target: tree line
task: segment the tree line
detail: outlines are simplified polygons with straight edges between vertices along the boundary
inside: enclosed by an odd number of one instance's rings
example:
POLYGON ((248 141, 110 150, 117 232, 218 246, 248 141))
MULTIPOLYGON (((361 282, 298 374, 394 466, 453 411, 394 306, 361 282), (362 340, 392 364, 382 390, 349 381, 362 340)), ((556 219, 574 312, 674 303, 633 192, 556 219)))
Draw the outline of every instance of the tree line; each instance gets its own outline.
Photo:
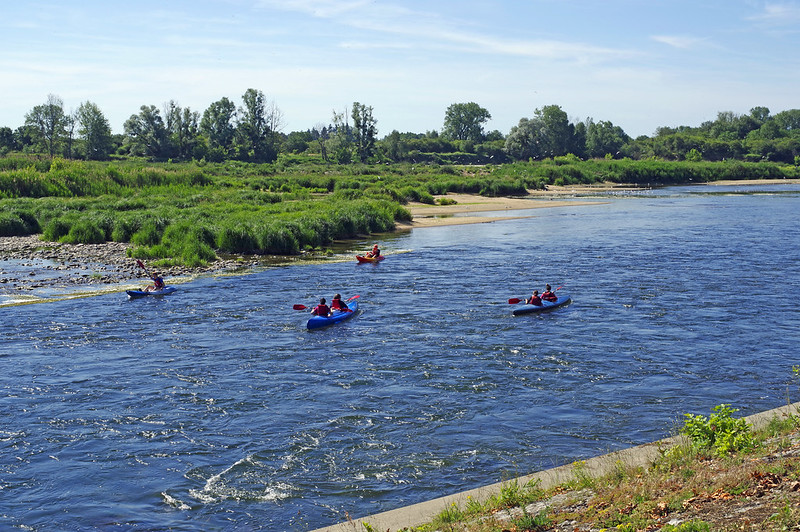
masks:
POLYGON ((358 102, 307 130, 284 133, 283 112, 260 91, 250 88, 242 96, 239 105, 225 96, 200 113, 171 100, 162 106, 144 105, 124 123, 123 134, 113 134, 109 123, 99 106, 86 100, 73 112, 65 113, 63 101, 51 93, 45 102, 26 113, 24 125, 14 129, 0 126, 0 156, 11 152, 40 153, 72 159, 106 160, 116 156, 144 157, 156 161, 199 161, 220 162, 230 160, 264 163, 275 161, 279 155, 311 154, 326 162, 339 164, 400 162, 454 164, 493 164, 550 159, 571 154, 582 159, 650 159, 698 161, 740 160, 750 162, 766 161, 800 165, 800 110, 792 109, 772 115, 767 107, 755 107, 747 114, 719 112, 716 119, 694 127, 659 127, 652 136, 631 137, 610 121, 585 120, 572 122, 558 104, 536 108, 530 118, 522 118, 507 134, 484 129, 492 114, 475 102, 455 103, 446 108, 441 132, 435 130, 422 133, 392 131, 380 139, 373 107, 358 102))

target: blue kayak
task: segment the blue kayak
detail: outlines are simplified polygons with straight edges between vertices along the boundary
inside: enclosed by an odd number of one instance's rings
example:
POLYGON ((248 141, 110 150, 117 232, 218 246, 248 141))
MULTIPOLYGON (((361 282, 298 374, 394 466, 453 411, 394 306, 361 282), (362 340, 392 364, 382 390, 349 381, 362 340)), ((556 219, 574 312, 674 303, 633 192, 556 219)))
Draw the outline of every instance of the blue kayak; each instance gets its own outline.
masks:
POLYGON ((568 304, 571 300, 570 296, 567 294, 563 294, 558 297, 556 301, 543 301, 541 306, 526 304, 516 308, 511 312, 514 316, 551 310, 568 304))
POLYGON ((176 291, 176 288, 172 286, 166 286, 165 288, 158 290, 152 290, 148 291, 144 290, 127 290, 126 292, 131 299, 136 298, 148 296, 161 296, 170 294, 176 291))
POLYGON ((307 329, 315 329, 329 326, 349 319, 355 315, 358 308, 358 303, 357 299, 354 299, 346 304, 351 311, 352 312, 340 311, 334 311, 330 317, 314 316, 309 319, 307 323, 307 329))

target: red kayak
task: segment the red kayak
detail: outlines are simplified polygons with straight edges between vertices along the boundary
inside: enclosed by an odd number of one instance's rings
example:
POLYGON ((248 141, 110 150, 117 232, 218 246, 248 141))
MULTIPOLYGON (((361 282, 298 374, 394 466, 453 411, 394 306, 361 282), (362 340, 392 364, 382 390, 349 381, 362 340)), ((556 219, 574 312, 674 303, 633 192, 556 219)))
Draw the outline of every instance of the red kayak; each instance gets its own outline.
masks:
POLYGON ((376 263, 382 261, 385 257, 381 255, 377 257, 368 257, 356 255, 356 258, 359 263, 376 263))

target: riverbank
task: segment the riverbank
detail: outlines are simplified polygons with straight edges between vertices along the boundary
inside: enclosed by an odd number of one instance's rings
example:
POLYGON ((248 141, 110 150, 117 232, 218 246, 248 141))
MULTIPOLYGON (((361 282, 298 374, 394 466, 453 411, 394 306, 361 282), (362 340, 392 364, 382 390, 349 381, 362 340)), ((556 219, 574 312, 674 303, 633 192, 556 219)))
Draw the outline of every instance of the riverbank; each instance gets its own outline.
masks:
POLYGON ((491 485, 318 529, 313 532, 344 532, 360 530, 416 531, 456 530, 467 532, 495 532, 517 530, 576 532, 598 532, 611 529, 628 531, 641 530, 688 531, 715 530, 794 530, 800 523, 800 483, 796 477, 800 464, 800 437, 797 414, 800 402, 745 417, 756 444, 753 450, 735 452, 722 457, 694 449, 687 437, 677 436, 491 485))
MULTIPOLYGON (((126 253, 132 244, 115 242, 99 244, 66 244, 41 240, 40 234, 20 237, 0 237, 0 292, 29 292, 41 288, 78 287, 100 284, 105 285, 124 283, 147 283, 147 275, 126 253)), ((543 190, 529 190, 526 197, 489 197, 467 194, 449 194, 435 197, 439 200, 446 199, 446 204, 432 204, 412 203, 406 206, 414 219, 410 222, 396 224, 396 230, 402 230, 489 222, 535 216, 534 214, 518 215, 518 211, 545 208, 560 208, 603 204, 601 197, 605 194, 621 194, 641 192, 642 188, 612 183, 587 185, 548 186, 543 190), (479 213, 498 213, 491 216, 479 213)), ((265 256, 239 256, 222 258, 202 267, 171 266, 159 268, 159 273, 166 278, 189 278, 205 274, 218 274, 238 271, 263 264, 265 256)), ((743 185, 800 183, 800 180, 770 180, 716 181, 710 185, 743 185)), ((283 258, 283 262, 292 262, 292 258, 283 258)))
POLYGON ((499 220, 530 217, 534 215, 521 216, 510 214, 491 216, 470 216, 470 214, 489 212, 508 212, 522 210, 593 205, 604 202, 577 198, 583 198, 610 193, 629 193, 642 190, 641 188, 611 183, 593 184, 595 185, 563 186, 548 185, 544 190, 528 190, 528 195, 524 197, 489 197, 467 194, 452 194, 433 196, 438 201, 445 200, 446 204, 426 204, 414 202, 406 206, 413 218, 412 222, 398 224, 398 230, 408 230, 417 228, 492 222, 499 220))
MULTIPOLYGON (((0 292, 29 292, 39 289, 78 288, 93 285, 109 285, 123 283, 147 284, 149 279, 145 271, 137 266, 136 260, 126 256, 130 243, 108 242, 100 244, 67 244, 42 240, 40 234, 28 236, 0 237, 0 292)), ((203 267, 191 268, 176 266, 159 268, 157 272, 165 278, 188 277, 209 273, 222 273, 240 269, 247 264, 235 259, 222 259, 203 267)))
MULTIPOLYGON (((0 237, 0 292, 28 292, 45 288, 78 288, 90 285, 109 285, 123 283, 146 283, 149 277, 126 252, 133 246, 129 243, 109 242, 98 244, 68 244, 41 240, 41 234, 16 237, 0 237)), ((528 209, 585 205, 592 202, 559 199, 559 191, 552 191, 549 199, 533 199, 541 194, 533 194, 526 198, 490 198, 474 195, 458 194, 445 196, 456 203, 449 205, 435 205, 415 204, 408 206, 415 221, 396 225, 399 230, 438 226, 488 222, 517 217, 512 215, 494 216, 460 216, 471 213, 528 209)), ((239 256, 219 259, 205 266, 191 268, 183 266, 158 267, 158 273, 165 278, 189 278, 205 274, 216 274, 233 272, 263 264, 266 258, 262 256, 239 256)), ((290 262, 294 259, 286 257, 282 262, 290 262)))

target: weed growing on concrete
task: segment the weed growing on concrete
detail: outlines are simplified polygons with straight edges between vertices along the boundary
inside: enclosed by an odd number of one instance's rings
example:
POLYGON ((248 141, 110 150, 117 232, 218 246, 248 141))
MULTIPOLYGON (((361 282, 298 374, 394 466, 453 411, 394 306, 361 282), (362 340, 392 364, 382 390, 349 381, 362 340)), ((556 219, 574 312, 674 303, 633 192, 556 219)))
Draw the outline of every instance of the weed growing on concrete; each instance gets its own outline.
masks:
POLYGON ((731 414, 738 411, 727 404, 722 404, 714 407, 714 413, 708 418, 701 415, 685 414, 686 418, 681 433, 687 435, 698 450, 711 449, 716 456, 721 457, 736 451, 747 451, 752 449, 755 444, 749 427, 745 420, 733 418, 731 414))

